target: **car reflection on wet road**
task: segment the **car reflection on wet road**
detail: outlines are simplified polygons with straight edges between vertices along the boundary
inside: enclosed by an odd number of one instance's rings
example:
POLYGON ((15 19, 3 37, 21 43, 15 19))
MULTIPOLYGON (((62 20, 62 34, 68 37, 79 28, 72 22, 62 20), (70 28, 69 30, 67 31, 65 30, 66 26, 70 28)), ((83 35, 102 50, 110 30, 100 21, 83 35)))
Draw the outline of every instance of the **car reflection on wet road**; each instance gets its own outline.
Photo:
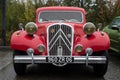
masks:
POLYGON ((120 80, 120 56, 115 56, 117 55, 110 54, 109 61, 109 65, 108 70, 104 77, 95 77, 92 73, 92 69, 89 68, 91 67, 80 66, 76 65, 72 66, 74 65, 69 65, 69 68, 68 66, 62 67, 56 67, 52 65, 29 65, 27 71, 25 75, 21 76, 17 76, 15 72, 14 71, 12 61, 12 51, 0 51, 0 80, 120 80))

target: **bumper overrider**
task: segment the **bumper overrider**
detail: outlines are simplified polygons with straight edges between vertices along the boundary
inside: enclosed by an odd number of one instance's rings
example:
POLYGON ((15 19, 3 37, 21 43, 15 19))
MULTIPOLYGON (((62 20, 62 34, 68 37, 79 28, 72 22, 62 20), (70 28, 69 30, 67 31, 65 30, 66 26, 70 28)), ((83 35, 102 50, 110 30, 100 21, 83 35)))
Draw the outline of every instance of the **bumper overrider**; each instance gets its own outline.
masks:
POLYGON ((107 60, 105 56, 92 56, 90 55, 92 51, 90 50, 92 49, 88 49, 86 52, 86 55, 84 56, 46 56, 32 55, 34 54, 34 50, 33 52, 31 48, 31 52, 30 50, 29 55, 18 55, 14 56, 14 63, 25 63, 36 64, 45 63, 62 64, 62 63, 65 64, 86 64, 86 66, 89 64, 102 64, 106 63, 106 59, 107 60))

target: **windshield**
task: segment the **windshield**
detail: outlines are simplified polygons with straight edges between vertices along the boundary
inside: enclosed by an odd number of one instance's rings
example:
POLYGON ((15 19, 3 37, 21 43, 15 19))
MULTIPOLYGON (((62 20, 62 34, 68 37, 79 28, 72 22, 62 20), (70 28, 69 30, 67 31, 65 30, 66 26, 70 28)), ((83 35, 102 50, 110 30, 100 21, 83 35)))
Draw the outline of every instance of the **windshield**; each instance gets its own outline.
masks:
POLYGON ((119 24, 120 22, 120 18, 117 18, 113 20, 112 23, 113 24, 119 24))
POLYGON ((41 22, 47 22, 45 21, 49 22, 54 21, 52 22, 56 21, 60 21, 73 22, 78 22, 82 23, 83 21, 83 16, 81 12, 79 11, 44 11, 39 14, 39 19, 38 17, 40 23, 41 22))
POLYGON ((110 29, 112 26, 113 25, 118 25, 116 26, 120 27, 120 18, 115 18, 111 23, 109 26, 110 29))

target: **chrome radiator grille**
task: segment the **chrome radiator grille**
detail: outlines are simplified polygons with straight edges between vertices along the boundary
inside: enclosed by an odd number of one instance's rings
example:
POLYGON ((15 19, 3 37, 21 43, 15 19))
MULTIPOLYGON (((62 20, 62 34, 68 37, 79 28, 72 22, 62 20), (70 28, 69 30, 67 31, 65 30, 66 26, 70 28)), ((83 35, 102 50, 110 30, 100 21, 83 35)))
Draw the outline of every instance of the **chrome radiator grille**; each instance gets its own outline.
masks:
POLYGON ((50 56, 70 56, 72 52, 73 37, 73 30, 71 26, 66 24, 56 24, 49 26, 47 30, 48 34, 47 36, 48 40, 47 43, 48 41, 47 45, 48 43, 48 52, 50 56))

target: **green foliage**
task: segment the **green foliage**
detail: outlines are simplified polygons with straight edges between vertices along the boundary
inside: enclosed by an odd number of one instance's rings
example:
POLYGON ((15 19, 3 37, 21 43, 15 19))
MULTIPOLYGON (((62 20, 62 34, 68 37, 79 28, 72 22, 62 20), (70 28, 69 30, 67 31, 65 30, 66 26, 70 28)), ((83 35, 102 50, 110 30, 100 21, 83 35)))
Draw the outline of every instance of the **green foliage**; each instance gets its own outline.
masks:
POLYGON ((80 5, 80 0, 64 0, 63 3, 63 5, 68 6, 72 6, 79 7, 80 5))
POLYGON ((40 1, 40 0, 39 1, 39 3, 34 4, 36 3, 32 0, 27 0, 27 3, 23 2, 18 0, 19 1, 15 0, 6 0, 6 28, 7 32, 6 30, 7 35, 6 33, 7 40, 6 38, 7 42, 7 45, 9 45, 10 39, 11 36, 14 31, 18 30, 18 25, 19 23, 23 23, 24 25, 28 22, 35 22, 35 16, 36 8, 43 6, 41 2, 40 1))
MULTIPOLYGON (((7 32, 6 37, 7 37, 7 43, 9 45, 10 38, 13 32, 16 31, 18 29, 18 25, 19 23, 23 23, 25 25, 28 22, 32 21, 32 22, 35 22, 35 12, 36 12, 36 10, 38 7, 43 7, 43 6, 57 6, 60 5, 60 2, 57 2, 57 0, 48 0, 48 2, 46 4, 42 4, 41 0, 27 0, 27 2, 24 2, 24 0, 6 0, 6 21, 7 23, 6 23, 6 27, 7 29, 6 30, 7 30, 6 32, 7 32)), ((105 26, 107 24, 110 23, 113 18, 117 16, 120 16, 120 0, 118 0, 116 1, 115 5, 113 5, 113 3, 107 2, 107 0, 96 0, 96 2, 93 3, 91 0, 82 0, 87 2, 84 3, 84 6, 83 6, 87 12, 87 21, 90 21, 93 22, 93 23, 98 24, 100 22, 103 23, 105 26)), ((75 7, 80 7, 80 0, 59 0, 59 1, 63 1, 63 2, 61 2, 62 3, 61 5, 63 6, 75 6, 75 7)), ((2 14, 1 7, 0 7, 0 14, 2 14)), ((1 40, 1 33, 0 33, 0 40, 1 40)), ((0 5, 1 5, 1 0, 0 0, 0 5)), ((1 23, 0 23, 0 27, 1 27, 1 23)), ((1 32, 1 28, 0 28, 0 32, 1 32)), ((0 15, 0 18, 1 18, 1 15, 0 15)), ((0 22, 1 22, 1 19, 0 19, 0 22)))
POLYGON ((25 19, 24 23, 31 22, 29 21, 35 22, 35 14, 36 10, 34 6, 30 0, 28 4, 27 2, 27 7, 25 7, 24 18, 25 16, 24 20, 25 19))
POLYGON ((59 4, 54 0, 48 0, 48 2, 44 5, 47 6, 57 6, 59 4))
POLYGON ((87 5, 84 7, 87 11, 87 21, 90 21, 96 23, 94 24, 103 23, 104 26, 110 23, 113 18, 120 15, 119 12, 120 14, 120 4, 119 6, 120 2, 119 0, 118 0, 114 3, 117 3, 115 5, 111 2, 106 1, 108 0, 96 0, 96 2, 94 2, 94 3, 89 0, 87 0, 87 5))
POLYGON ((116 0, 118 1, 115 3, 114 9, 113 7, 114 10, 113 11, 114 17, 119 16, 120 16, 120 0, 116 0))

